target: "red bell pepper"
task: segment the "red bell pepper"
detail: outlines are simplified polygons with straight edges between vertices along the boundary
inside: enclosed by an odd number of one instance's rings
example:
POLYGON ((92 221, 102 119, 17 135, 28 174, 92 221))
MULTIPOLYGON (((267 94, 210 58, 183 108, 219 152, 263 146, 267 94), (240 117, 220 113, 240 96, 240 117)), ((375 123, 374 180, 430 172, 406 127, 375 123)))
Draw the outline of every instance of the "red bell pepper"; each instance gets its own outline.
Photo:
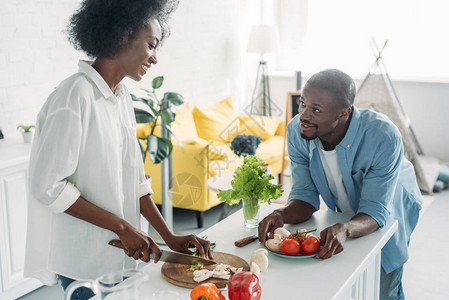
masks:
POLYGON ((261 287, 259 283, 259 278, 254 274, 250 272, 240 272, 231 276, 228 285, 228 295, 230 300, 259 300, 261 297, 261 287))

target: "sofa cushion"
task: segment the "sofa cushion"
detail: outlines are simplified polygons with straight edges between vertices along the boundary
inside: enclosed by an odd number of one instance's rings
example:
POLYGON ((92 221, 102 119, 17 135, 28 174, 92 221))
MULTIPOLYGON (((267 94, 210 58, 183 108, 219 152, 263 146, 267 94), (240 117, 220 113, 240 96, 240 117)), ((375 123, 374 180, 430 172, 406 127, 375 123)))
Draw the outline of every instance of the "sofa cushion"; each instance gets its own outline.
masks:
POLYGON ((182 141, 195 140, 198 136, 194 119, 191 111, 188 102, 187 102, 176 111, 175 121, 171 124, 171 128, 175 135, 182 141))
POLYGON ((270 164, 271 168, 272 174, 277 174, 281 173, 282 169, 283 151, 282 145, 284 142, 284 138, 281 136, 274 136, 269 139, 261 143, 257 149, 255 155, 266 163, 270 164))
POLYGON ((183 145, 196 145, 202 147, 207 151, 209 156, 209 160, 223 160, 227 158, 228 154, 224 152, 222 148, 217 147, 214 145, 214 141, 210 142, 207 141, 201 138, 197 137, 196 139, 186 140, 182 141, 183 145))
POLYGON ((213 140, 223 142, 229 142, 237 135, 239 124, 238 117, 233 106, 231 97, 229 97, 207 108, 199 108, 195 106, 192 112, 197 131, 199 137, 209 141, 213 140))
POLYGON ((241 118, 242 123, 241 123, 239 131, 240 134, 260 136, 264 141, 274 136, 282 120, 279 118, 274 118, 266 116, 251 116, 246 118, 241 118))

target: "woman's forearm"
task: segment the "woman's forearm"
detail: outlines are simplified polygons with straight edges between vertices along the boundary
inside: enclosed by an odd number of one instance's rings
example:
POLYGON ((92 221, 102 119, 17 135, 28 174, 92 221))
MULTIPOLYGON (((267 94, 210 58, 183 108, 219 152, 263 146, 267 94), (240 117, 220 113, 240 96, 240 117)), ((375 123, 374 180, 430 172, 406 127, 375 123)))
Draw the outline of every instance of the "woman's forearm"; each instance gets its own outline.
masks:
POLYGON ((90 223, 102 228, 109 230, 119 235, 129 226, 128 222, 114 214, 99 207, 80 196, 75 202, 64 212, 72 216, 90 223))
POLYGON ((145 195, 140 198, 140 212, 156 230, 166 242, 173 234, 171 230, 168 227, 159 211, 150 195, 145 195))

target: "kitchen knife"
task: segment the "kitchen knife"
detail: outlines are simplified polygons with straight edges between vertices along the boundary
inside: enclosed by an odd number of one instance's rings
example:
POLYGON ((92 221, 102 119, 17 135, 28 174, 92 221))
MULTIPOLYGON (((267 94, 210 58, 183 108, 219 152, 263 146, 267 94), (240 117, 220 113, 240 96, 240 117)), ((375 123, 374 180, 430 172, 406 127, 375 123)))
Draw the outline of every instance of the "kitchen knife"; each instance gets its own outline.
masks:
MULTIPOLYGON (((216 262, 212 260, 204 258, 173 251, 167 250, 161 250, 161 255, 159 260, 172 263, 190 265, 198 263, 201 263, 205 265, 209 265, 216 264, 216 262)), ((112 239, 108 244, 115 247, 125 250, 125 248, 121 241, 116 239, 112 239)), ((153 260, 155 259, 155 253, 151 251, 150 255, 150 259, 153 260)))

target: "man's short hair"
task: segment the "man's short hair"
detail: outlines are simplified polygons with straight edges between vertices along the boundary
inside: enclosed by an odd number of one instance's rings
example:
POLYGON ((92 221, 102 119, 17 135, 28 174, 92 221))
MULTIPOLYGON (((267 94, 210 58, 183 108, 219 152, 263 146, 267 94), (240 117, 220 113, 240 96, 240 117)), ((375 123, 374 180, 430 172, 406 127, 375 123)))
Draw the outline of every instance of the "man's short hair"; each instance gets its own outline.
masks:
POLYGON ((307 81, 306 85, 315 87, 334 96, 336 100, 337 100, 341 103, 343 107, 352 107, 356 93, 356 89, 355 84, 351 77, 345 73, 336 69, 328 69, 319 72, 314 75, 307 81))

